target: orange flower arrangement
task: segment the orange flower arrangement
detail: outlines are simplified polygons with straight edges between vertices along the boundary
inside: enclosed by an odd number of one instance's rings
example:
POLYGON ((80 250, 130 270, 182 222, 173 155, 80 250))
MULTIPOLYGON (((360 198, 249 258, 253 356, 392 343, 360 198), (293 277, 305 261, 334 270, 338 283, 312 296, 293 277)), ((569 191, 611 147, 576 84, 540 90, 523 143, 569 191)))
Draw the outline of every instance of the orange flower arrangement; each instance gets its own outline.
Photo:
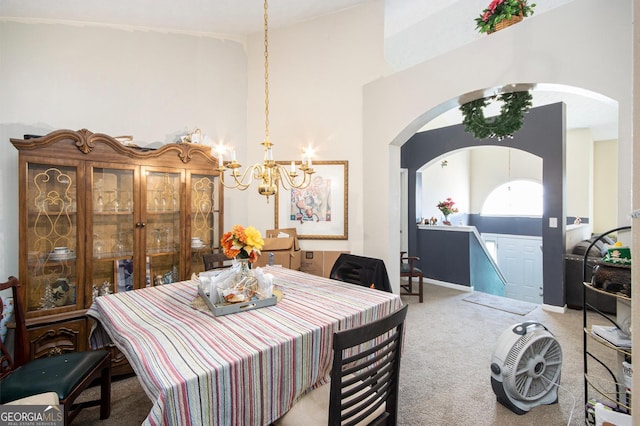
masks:
POLYGON ((242 225, 234 225, 231 231, 225 233, 221 239, 221 244, 225 254, 228 258, 249 259, 249 263, 253 263, 257 260, 264 243, 261 234, 255 227, 250 226, 245 229, 242 225))

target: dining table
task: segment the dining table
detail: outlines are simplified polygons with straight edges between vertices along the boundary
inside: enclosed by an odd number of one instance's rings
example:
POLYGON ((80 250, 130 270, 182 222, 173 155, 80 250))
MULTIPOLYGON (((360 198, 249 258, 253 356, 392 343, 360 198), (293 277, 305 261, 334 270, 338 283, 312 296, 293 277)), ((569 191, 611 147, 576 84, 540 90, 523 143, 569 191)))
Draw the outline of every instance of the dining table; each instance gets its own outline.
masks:
POLYGON ((284 415, 303 394, 329 380, 333 355, 332 342, 334 332, 359 326, 391 314, 402 306, 401 298, 395 294, 276 266, 265 266, 262 272, 272 274, 274 287, 283 296, 275 305, 219 316, 197 302, 198 294, 198 278, 97 297, 86 314, 95 320, 90 336, 90 344, 93 349, 113 344, 124 354, 153 405, 143 425, 267 425, 284 415))

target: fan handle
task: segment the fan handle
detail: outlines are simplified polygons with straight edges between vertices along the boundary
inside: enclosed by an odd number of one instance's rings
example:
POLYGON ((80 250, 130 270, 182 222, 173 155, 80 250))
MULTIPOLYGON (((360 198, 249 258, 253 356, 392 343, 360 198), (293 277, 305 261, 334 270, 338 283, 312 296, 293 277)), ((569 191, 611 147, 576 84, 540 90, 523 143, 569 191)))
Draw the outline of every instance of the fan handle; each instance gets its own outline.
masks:
POLYGON ((514 326, 512 330, 515 334, 521 335, 525 335, 527 332, 527 328, 530 326, 534 325, 538 325, 542 327, 547 331, 550 331, 544 325, 538 322, 533 321, 529 321, 527 322, 521 323, 514 326))

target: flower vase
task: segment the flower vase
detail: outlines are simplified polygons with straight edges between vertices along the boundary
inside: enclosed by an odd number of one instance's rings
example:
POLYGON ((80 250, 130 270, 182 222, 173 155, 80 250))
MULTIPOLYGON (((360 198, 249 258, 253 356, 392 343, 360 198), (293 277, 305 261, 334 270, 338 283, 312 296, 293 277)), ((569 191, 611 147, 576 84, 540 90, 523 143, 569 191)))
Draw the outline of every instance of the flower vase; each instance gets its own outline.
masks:
POLYGON ((445 214, 444 216, 443 225, 451 225, 451 223, 448 218, 450 216, 445 214))
POLYGON ((246 300, 250 300, 254 295, 257 289, 257 280, 254 276, 251 270, 251 264, 248 258, 235 259, 240 265, 240 269, 238 274, 236 278, 236 287, 244 293, 246 300))
POLYGON ((236 258, 238 257, 234 258, 240 265, 240 276, 238 280, 238 281, 242 281, 244 278, 252 276, 251 275, 251 268, 250 263, 248 258, 236 258))

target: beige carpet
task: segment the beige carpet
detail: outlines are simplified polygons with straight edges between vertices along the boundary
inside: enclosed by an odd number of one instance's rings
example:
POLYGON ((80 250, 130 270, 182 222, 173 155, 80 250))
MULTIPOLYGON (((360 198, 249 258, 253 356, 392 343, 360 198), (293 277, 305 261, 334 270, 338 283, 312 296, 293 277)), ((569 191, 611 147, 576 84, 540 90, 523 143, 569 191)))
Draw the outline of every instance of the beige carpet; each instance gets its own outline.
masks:
POLYGON ((515 314, 523 316, 529 313, 535 309, 537 305, 532 303, 511 299, 504 297, 492 295, 480 292, 475 292, 462 300, 473 303, 515 314))
MULTIPOLYGON (((523 425, 566 425, 571 417, 571 425, 583 425, 582 311, 568 310, 566 314, 549 313, 538 307, 523 316, 463 301, 470 294, 443 287, 425 285, 425 302, 419 305, 417 297, 402 297, 409 306, 404 354, 402 359, 399 424, 408 426, 451 425, 485 426, 502 425, 516 426, 523 425), (563 354, 563 362, 558 404, 534 407, 526 414, 519 416, 497 403, 490 382, 490 363, 497 339, 504 330, 512 325, 529 320, 540 321, 558 338, 563 354)), ((111 419, 99 421, 98 408, 85 409, 73 423, 77 425, 138 425, 144 420, 152 405, 140 386, 136 377, 114 382, 112 393, 113 402, 111 419)))

